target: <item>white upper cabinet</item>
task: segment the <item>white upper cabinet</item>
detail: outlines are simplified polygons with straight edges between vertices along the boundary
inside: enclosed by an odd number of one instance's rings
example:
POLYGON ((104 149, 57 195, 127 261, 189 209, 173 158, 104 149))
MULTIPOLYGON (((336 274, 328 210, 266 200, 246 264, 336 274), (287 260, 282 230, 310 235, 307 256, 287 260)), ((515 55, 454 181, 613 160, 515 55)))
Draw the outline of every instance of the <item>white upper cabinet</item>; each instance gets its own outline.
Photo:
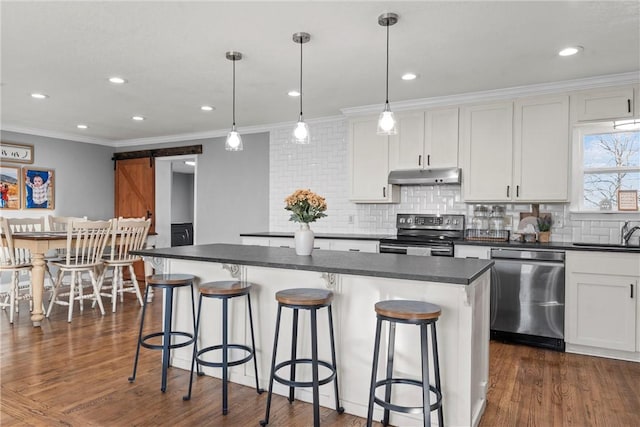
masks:
POLYGON ((398 123, 398 135, 390 137, 390 170, 413 169, 425 169, 445 167, 458 167, 458 108, 447 108, 423 111, 407 112, 401 112, 396 115, 398 123))
POLYGON ((575 95, 576 100, 575 104, 577 121, 591 121, 630 118, 634 116, 634 88, 631 86, 627 87, 610 89, 602 89, 580 92, 575 95))
POLYGON ((513 119, 513 102, 503 102, 463 107, 461 115, 461 141, 463 192, 465 201, 509 201, 513 192, 511 187, 512 171, 513 119))
POLYGON ((399 187, 388 184, 389 164, 389 137, 377 135, 377 116, 349 120, 349 138, 350 160, 351 169, 350 174, 351 183, 350 200, 357 203, 397 203, 399 199, 399 187))
POLYGON ((515 191, 512 195, 512 200, 537 202, 564 201, 568 200, 569 160, 570 144, 569 117, 569 97, 565 96, 541 97, 523 99, 515 101, 514 124, 514 159, 513 166, 515 191))
POLYGON ((510 102, 472 106, 463 109, 462 126, 462 160, 463 192, 465 201, 497 202, 502 201, 525 202, 566 201, 568 197, 570 136, 569 127, 569 98, 565 95, 518 99, 514 103, 510 102))

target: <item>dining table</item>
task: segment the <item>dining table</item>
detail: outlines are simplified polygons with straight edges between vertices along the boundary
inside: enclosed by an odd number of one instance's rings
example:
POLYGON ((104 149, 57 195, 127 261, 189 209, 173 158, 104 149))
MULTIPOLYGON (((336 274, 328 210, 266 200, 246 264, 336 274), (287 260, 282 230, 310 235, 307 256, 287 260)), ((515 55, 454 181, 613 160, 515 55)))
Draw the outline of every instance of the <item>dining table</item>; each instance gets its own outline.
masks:
MULTIPOLYGON (((12 233, 13 244, 17 248, 28 249, 31 253, 31 259, 32 269, 31 274, 33 306, 31 318, 34 327, 40 327, 45 314, 43 310, 44 281, 46 261, 46 255, 49 251, 57 249, 67 248, 67 231, 62 231, 58 232, 54 231, 46 231, 42 232, 16 232, 12 233)), ((152 274, 152 268, 149 263, 145 262, 145 276, 152 274)), ((147 245, 151 244, 148 238, 147 245)))

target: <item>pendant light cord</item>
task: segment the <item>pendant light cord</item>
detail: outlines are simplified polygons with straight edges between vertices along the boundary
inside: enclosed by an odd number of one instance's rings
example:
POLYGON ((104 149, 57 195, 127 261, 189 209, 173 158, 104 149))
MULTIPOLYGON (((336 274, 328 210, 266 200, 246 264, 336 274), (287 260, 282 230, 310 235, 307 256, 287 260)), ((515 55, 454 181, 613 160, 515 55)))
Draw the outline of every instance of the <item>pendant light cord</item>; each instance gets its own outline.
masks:
POLYGON ((233 94, 232 109, 233 121, 233 125, 234 131, 236 126, 235 117, 235 64, 236 60, 235 59, 232 61, 233 65, 233 91, 232 89, 233 94))
POLYGON ((302 96, 303 98, 302 91, 302 82, 303 76, 302 72, 303 58, 303 45, 302 36, 299 45, 300 43, 300 117, 301 119, 303 115, 302 108, 302 96))
POLYGON ((386 37, 386 88, 385 103, 387 104, 389 103, 388 99, 389 85, 389 28, 390 24, 388 23, 387 22, 386 28, 387 32, 386 37))

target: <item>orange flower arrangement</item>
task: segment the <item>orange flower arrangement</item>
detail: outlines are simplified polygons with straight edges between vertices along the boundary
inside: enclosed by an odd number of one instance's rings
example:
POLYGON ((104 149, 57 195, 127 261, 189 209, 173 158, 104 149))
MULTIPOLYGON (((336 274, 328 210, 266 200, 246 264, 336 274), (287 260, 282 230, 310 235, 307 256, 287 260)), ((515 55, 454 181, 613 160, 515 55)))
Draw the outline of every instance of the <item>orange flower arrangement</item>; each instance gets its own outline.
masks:
POLYGON ((298 189, 284 200, 286 204, 285 209, 292 212, 290 219, 290 221, 306 223, 315 222, 317 219, 328 216, 323 212, 328 208, 325 199, 308 189, 298 189))

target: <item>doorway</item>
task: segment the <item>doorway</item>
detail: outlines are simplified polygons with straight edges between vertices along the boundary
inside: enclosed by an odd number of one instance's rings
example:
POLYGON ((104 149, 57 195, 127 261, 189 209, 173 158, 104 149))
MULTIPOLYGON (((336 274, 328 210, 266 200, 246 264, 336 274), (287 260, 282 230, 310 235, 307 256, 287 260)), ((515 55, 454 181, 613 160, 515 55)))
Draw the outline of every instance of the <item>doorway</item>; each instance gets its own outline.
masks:
POLYGON ((157 247, 161 248, 191 244, 196 244, 195 234, 197 229, 196 201, 197 171, 197 155, 185 155, 156 158, 156 169, 155 173, 156 189, 156 215, 157 247))

